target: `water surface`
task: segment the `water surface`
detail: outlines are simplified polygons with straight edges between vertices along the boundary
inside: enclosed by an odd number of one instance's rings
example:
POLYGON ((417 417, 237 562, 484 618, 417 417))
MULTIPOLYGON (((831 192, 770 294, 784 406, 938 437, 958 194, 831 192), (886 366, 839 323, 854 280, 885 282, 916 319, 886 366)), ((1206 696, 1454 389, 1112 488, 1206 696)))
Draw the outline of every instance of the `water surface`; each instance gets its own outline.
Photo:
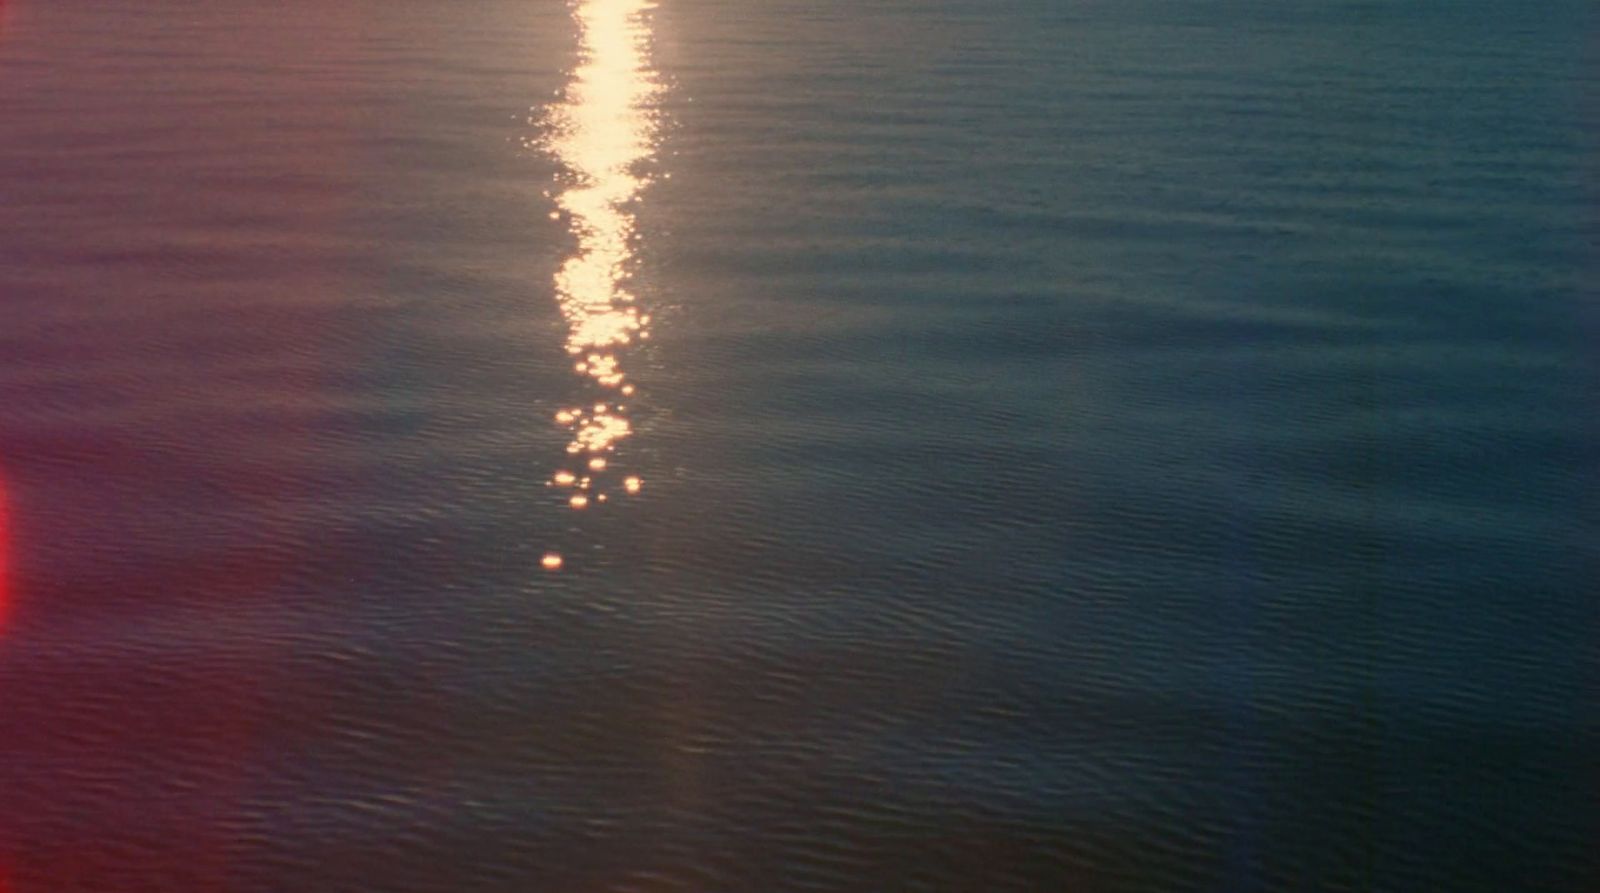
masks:
POLYGON ((1585 3, 1098 0, 548 0, 8 1, 0 22, 0 885, 8 893, 159 891, 1593 890, 1600 883, 1595 513, 1594 14, 1585 3))

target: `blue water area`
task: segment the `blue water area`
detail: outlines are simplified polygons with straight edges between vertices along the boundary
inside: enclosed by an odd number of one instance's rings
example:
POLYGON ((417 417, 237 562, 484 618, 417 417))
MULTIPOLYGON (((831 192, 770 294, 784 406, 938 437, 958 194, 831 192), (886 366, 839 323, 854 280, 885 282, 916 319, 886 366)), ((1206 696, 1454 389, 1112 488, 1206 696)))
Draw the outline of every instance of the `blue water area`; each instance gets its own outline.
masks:
POLYGON ((1597 11, 1584 0, 478 0, 0 1, 0 892, 766 891, 1592 891, 1600 888, 1600 538, 1596 278, 1597 11))

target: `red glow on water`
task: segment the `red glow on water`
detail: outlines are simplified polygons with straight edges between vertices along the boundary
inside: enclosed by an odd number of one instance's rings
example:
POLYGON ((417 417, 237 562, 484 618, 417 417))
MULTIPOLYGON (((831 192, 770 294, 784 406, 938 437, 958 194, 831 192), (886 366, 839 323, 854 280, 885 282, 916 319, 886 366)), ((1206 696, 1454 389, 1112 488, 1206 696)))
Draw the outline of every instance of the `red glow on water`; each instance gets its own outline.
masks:
MULTIPOLYGON (((11 533, 8 501, 4 476, 0 473, 0 632, 4 631, 9 615, 12 594, 11 587, 10 560, 11 533)), ((0 875, 0 893, 8 893, 4 877, 0 875)))

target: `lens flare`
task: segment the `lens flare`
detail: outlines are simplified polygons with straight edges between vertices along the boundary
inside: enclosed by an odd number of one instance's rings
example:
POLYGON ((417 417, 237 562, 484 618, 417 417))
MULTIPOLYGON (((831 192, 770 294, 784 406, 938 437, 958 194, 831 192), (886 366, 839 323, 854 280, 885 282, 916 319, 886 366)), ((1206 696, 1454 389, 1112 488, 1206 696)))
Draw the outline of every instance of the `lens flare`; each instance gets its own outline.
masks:
POLYGON ((12 605, 11 550, 11 536, 10 513, 6 482, 3 473, 0 473, 0 633, 4 633, 12 605))

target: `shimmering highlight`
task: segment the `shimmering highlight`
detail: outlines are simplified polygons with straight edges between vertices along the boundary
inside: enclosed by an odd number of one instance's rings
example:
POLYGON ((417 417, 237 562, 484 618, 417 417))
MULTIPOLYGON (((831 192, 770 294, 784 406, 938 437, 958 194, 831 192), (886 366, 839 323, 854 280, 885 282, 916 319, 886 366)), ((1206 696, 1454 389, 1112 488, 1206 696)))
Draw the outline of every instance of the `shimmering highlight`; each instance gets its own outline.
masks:
MULTIPOLYGON (((580 61, 561 100, 552 111, 552 135, 547 146, 569 172, 563 188, 555 197, 557 218, 568 220, 578 246, 555 276, 555 288, 568 329, 565 349, 576 358, 573 369, 599 388, 631 395, 636 391, 623 369, 624 349, 647 336, 648 315, 641 313, 627 284, 634 257, 635 222, 630 207, 649 181, 637 169, 654 154, 658 129, 652 109, 661 86, 647 59, 650 0, 579 0, 573 11, 580 30, 580 61)), ((554 420, 572 433, 567 453, 591 455, 584 465, 596 473, 607 469, 607 460, 597 455, 614 451, 618 442, 633 433, 631 421, 620 409, 602 401, 590 406, 561 409, 554 420)), ((589 499, 575 496, 568 503, 574 508, 586 508, 589 499)))

